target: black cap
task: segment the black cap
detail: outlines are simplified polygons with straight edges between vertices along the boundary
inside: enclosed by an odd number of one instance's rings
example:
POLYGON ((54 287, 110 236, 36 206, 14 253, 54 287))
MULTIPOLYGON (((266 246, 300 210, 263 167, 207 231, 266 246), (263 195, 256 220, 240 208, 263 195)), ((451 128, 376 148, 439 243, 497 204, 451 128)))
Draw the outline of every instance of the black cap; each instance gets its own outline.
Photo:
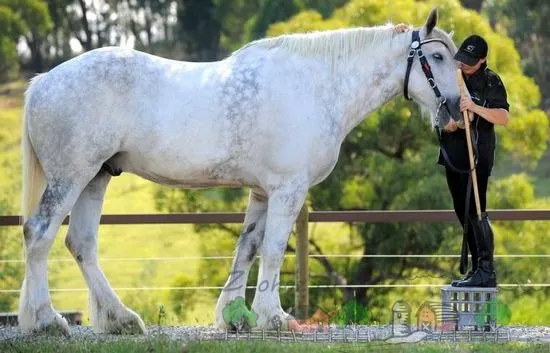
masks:
POLYGON ((488 50, 488 46, 486 41, 481 37, 477 35, 472 35, 466 38, 455 55, 455 59, 467 65, 472 66, 476 65, 481 58, 486 58, 488 50))

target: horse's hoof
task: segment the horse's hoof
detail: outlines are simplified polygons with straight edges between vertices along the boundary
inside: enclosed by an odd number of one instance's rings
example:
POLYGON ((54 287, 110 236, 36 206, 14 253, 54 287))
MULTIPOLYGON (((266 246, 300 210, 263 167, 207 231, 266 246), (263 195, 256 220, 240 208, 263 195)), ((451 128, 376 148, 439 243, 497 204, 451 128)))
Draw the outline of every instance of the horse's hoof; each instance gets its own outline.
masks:
POLYGON ((61 336, 70 337, 70 328, 66 320, 57 312, 53 312, 54 315, 50 316, 46 319, 42 319, 38 320, 34 328, 30 329, 22 329, 23 332, 49 335, 56 336, 61 336))
POLYGON ((120 323, 120 325, 119 329, 114 332, 114 333, 126 335, 137 335, 144 334, 145 332, 145 328, 144 324, 141 319, 142 318, 137 317, 136 318, 128 320, 125 321, 120 323))
POLYGON ((106 321, 98 325, 99 331, 105 333, 123 335, 144 334, 146 331, 145 326, 141 318, 135 313, 127 308, 123 308, 123 310, 119 310, 115 313, 109 311, 106 316, 106 321))
POLYGON ((259 307, 255 308, 255 312, 261 312, 258 314, 257 327, 261 329, 270 330, 278 330, 285 331, 294 329, 298 326, 297 322, 293 316, 285 312, 282 309, 262 310, 259 307))

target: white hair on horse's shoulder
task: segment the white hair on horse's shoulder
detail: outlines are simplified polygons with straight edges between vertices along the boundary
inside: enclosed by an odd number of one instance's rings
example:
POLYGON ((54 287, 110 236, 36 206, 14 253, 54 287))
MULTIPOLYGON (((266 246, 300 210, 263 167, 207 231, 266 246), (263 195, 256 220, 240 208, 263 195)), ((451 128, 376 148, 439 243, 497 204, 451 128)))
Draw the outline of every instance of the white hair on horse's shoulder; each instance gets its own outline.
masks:
POLYGON ((367 48, 376 47, 392 38, 395 34, 392 23, 380 26, 372 27, 361 27, 319 31, 288 34, 281 35, 276 37, 260 39, 250 43, 233 53, 233 55, 247 48, 253 47, 276 48, 281 48, 303 56, 325 56, 331 59, 345 60, 359 48, 363 52, 368 53, 367 48))

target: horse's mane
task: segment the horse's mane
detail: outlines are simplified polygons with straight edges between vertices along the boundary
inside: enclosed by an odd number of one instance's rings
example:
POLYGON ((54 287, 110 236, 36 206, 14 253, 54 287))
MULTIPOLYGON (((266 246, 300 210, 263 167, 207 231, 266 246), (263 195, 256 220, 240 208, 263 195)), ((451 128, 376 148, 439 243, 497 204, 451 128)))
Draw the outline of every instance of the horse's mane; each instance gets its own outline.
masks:
MULTIPOLYGON (((279 48, 307 57, 323 57, 332 62, 339 61, 345 61, 358 52, 372 57, 374 50, 384 50, 384 44, 389 44, 392 38, 399 36, 394 30, 394 25, 390 23, 384 25, 371 27, 363 27, 318 31, 306 33, 285 34, 275 37, 256 40, 249 43, 233 53, 234 55, 253 47, 259 47, 268 49, 279 48)), ((449 46, 449 48, 456 48, 450 36, 443 31, 436 28, 433 32, 432 36, 436 36, 444 40, 449 46)))
POLYGON ((344 60, 350 55, 354 53, 356 48, 361 48, 362 51, 371 47, 375 47, 387 41, 396 35, 391 24, 387 24, 383 26, 369 27, 349 28, 319 31, 304 33, 286 34, 271 38, 266 38, 253 41, 236 51, 233 55, 238 53, 251 47, 261 47, 269 49, 276 48, 281 48, 293 53, 296 53, 303 56, 323 56, 331 59, 336 57, 340 60, 344 60))

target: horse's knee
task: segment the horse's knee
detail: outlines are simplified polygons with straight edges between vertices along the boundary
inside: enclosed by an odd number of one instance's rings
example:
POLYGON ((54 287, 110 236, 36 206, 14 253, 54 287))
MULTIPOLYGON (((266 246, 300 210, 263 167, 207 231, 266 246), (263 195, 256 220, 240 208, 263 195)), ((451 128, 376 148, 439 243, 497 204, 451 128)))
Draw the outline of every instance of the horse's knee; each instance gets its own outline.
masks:
POLYGON ((66 235, 65 240, 65 245, 66 247, 72 255, 77 261, 81 261, 78 259, 79 253, 78 255, 78 250, 75 246, 73 239, 70 232, 66 235))
POLYGON ((40 217, 31 217, 23 226, 23 232, 26 250, 27 254, 31 255, 38 252, 42 249, 48 249, 52 242, 55 235, 48 234, 48 230, 50 225, 49 219, 45 219, 40 217))
POLYGON ((76 260, 80 263, 86 260, 91 260, 95 256, 92 250, 95 245, 95 235, 85 234, 81 236, 75 236, 73 232, 69 231, 65 239, 65 246, 76 260))

